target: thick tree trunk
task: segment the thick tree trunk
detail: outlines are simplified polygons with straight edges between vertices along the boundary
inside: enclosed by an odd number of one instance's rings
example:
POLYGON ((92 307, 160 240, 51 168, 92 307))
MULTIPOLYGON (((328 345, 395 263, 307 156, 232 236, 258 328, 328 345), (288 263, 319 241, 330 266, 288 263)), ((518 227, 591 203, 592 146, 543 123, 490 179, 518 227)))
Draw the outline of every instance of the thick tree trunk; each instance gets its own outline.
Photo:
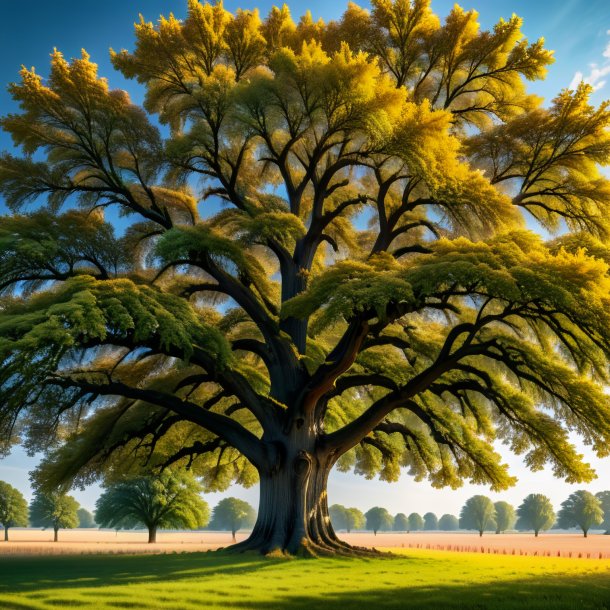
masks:
POLYGON ((535 537, 539 537, 538 536, 539 533, 537 529, 535 532, 535 537))
POLYGON ((483 536, 483 531, 479 531, 480 538, 481 537, 483 536))
POLYGON ((58 542, 58 534, 59 528, 55 527, 54 530, 54 542, 58 542))
POLYGON ((4 541, 9 541, 8 532, 8 528, 6 525, 4 528, 4 541))
POLYGON ((155 526, 151 526, 148 528, 149 534, 148 539, 148 543, 156 543, 156 538, 157 530, 155 526))
POLYGON ((584 537, 587 538, 588 536, 588 531, 586 530, 584 530, 584 537))
POLYGON ((309 556, 329 554, 375 554, 369 549, 352 547, 337 537, 330 522, 327 499, 327 484, 329 473, 335 462, 322 452, 318 453, 293 449, 289 447, 281 457, 276 468, 260 472, 260 500, 257 521, 248 539, 230 548, 237 551, 256 550, 265 554, 278 553, 293 555, 298 554, 309 556))

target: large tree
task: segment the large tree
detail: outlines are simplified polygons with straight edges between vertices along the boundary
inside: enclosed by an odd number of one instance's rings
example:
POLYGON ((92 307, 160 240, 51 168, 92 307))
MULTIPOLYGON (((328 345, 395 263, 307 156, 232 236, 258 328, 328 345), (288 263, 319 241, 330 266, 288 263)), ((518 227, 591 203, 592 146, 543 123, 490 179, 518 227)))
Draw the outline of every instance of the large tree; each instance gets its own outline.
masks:
POLYGON ((231 531, 233 543, 236 541, 236 534, 239 529, 253 527, 256 521, 256 511, 250 504, 243 500, 231 497, 222 500, 214 507, 212 514, 212 518, 209 525, 210 529, 227 530, 231 531))
POLYGON ((496 513, 494 504, 488 497, 481 495, 475 495, 467 500, 460 512, 459 525, 460 529, 470 529, 478 531, 481 537, 484 531, 488 529, 495 528, 496 522, 496 513))
POLYGON ((54 533, 54 542, 58 542, 58 533, 60 529, 72 529, 78 527, 79 521, 77 513, 80 506, 78 502, 71 496, 62 491, 48 492, 38 491, 32 500, 29 509, 29 520, 32 527, 52 528, 54 533))
POLYGON ((408 518, 409 526, 408 531, 418 531, 423 530, 424 526, 424 521, 421 515, 418 513, 412 512, 414 513, 409 514, 408 518))
POLYGON ((438 530, 438 518, 433 512, 429 512, 423 515, 424 525, 423 530, 438 530))
POLYGON ((189 472, 171 471, 166 469, 158 475, 127 476, 120 480, 110 482, 96 503, 95 520, 101 527, 130 528, 143 525, 148 529, 148 543, 155 543, 158 529, 200 529, 208 524, 210 517, 209 507, 200 495, 202 487, 189 472))
POLYGON ((439 530, 444 531, 455 531, 459 529, 459 519, 455 516, 451 514, 443 514, 439 520, 439 530))
POLYGON ((555 522, 556 515, 551 502, 549 498, 542 494, 529 494, 517 509, 516 513, 518 518, 516 525, 517 529, 522 530, 532 529, 537 537, 540 530, 547 530, 551 528, 555 522))
POLYGON ((146 87, 143 109, 99 76, 88 55, 69 61, 55 51, 48 80, 25 68, 9 90, 21 109, 0 122, 24 154, 6 153, 0 158, 0 190, 12 212, 0 222, 0 431, 4 448, 21 437, 30 451, 51 451, 37 478, 40 485, 87 483, 110 469, 190 465, 212 490, 260 481, 259 519, 243 549, 350 553, 329 525, 326 486, 333 465, 393 482, 403 466, 416 478, 454 487, 466 480, 501 490, 515 482, 491 442, 499 438, 536 470, 548 465, 568 482, 588 481, 595 475, 571 444, 568 431, 579 432, 600 456, 610 448, 610 408, 602 387, 609 382, 610 316, 607 238, 610 185, 597 168, 610 160, 609 109, 589 105, 590 86, 563 91, 547 106, 526 91, 525 81, 542 78, 553 57, 541 42, 524 40, 518 16, 481 32, 475 12, 454 7, 442 24, 426 0, 372 0, 370 13, 351 3, 339 22, 292 21, 288 9, 274 9, 263 22, 255 11, 228 12, 221 6, 189 0, 186 18, 137 23, 134 50, 111 53, 115 68, 146 87), (533 219, 547 231, 564 230, 561 237, 549 242, 526 228, 525 219, 533 219))
POLYGON ((8 532, 10 527, 27 527, 28 523, 28 506, 26 501, 21 492, 6 482, 0 480, 0 522, 4 529, 4 541, 8 541, 9 537, 8 532))
POLYGON ((403 513, 399 513, 394 516, 393 525, 393 531, 406 532, 410 530, 408 517, 403 513))
POLYGON ((562 504, 557 516, 558 527, 567 529, 574 527, 579 527, 583 532, 584 537, 588 537, 588 532, 591 527, 602 524, 604 517, 601 500, 591 493, 585 490, 580 490, 571 494, 562 504))

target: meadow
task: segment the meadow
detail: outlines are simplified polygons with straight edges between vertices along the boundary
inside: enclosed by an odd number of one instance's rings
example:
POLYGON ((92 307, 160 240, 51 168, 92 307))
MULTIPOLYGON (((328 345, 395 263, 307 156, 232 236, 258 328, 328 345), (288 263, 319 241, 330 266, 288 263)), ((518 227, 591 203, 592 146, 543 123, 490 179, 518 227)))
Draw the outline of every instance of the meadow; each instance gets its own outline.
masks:
POLYGON ((60 607, 106 610, 120 608, 191 610, 205 608, 252 610, 308 610, 321 607, 327 610, 428 608, 495 609, 610 609, 610 560, 555 558, 393 549, 399 557, 368 559, 271 559, 256 555, 235 555, 219 552, 148 555, 29 556, 0 558, 0 607, 4 610, 47 610, 60 607))

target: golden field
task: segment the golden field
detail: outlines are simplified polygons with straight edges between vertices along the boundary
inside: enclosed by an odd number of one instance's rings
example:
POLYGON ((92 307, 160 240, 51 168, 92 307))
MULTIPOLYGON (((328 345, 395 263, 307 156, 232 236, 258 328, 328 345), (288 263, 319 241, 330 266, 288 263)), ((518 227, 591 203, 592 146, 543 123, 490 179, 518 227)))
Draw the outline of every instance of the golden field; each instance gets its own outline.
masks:
MULTIPOLYGON (((474 552, 491 554, 588 558, 610 558, 610 537, 602 534, 590 534, 587 539, 580 534, 541 533, 537 539, 530 533, 518 533, 502 534, 487 533, 481 538, 475 533, 420 532, 408 533, 380 532, 376 536, 371 533, 343 533, 339 536, 352 545, 383 548, 394 548, 474 552)), ((0 555, 93 554, 103 553, 114 554, 167 553, 199 552, 217 549, 231 545, 231 532, 159 532, 157 544, 148 544, 146 531, 115 531, 91 529, 59 530, 59 543, 52 542, 53 534, 51 530, 16 528, 9 530, 10 542, 0 542, 0 555)), ((237 534, 237 541, 245 539, 247 532, 237 534)))

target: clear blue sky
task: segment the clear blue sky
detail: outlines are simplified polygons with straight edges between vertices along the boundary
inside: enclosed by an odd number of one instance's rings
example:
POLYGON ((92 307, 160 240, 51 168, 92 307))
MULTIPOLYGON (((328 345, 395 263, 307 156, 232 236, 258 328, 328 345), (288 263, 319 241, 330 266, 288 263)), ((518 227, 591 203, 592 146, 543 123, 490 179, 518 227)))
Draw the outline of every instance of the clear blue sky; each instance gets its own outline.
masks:
MULTIPOLYGON (((47 74, 49 54, 55 46, 68 57, 78 56, 84 47, 99 65, 100 74, 108 78, 112 87, 127 89, 136 102, 142 99, 142 90, 113 71, 108 58, 108 48, 132 48, 134 23, 141 12, 147 20, 156 20, 160 14, 172 12, 179 18, 185 14, 187 0, 108 0, 101 2, 78 0, 31 0, 27 2, 3 0, 0 18, 0 84, 17 80, 20 65, 35 66, 40 74, 47 74)), ((556 63, 551 67, 546 81, 532 84, 531 90, 549 100, 562 88, 570 86, 582 77, 598 88, 593 99, 597 103, 610 96, 610 0, 469 0, 461 3, 465 9, 477 9, 483 28, 490 28, 499 17, 509 18, 513 12, 524 18, 524 33, 532 40, 544 35, 548 48, 555 50, 556 63)), ((427 483, 416 483, 405 473, 397 484, 369 481, 351 474, 333 473, 329 488, 329 501, 367 509, 376 504, 385 506, 392 512, 428 511, 457 513, 466 498, 475 493, 489 493, 484 487, 465 486, 457 491, 432 489, 427 483)), ((517 487, 501 494, 488 494, 494 499, 505 499, 517 505, 527 493, 546 492, 557 506, 574 488, 552 478, 551 472, 529 473, 517 458, 504 451, 505 460, 520 479, 517 487)), ((36 460, 29 458, 19 449, 0 463, 0 480, 6 480, 30 496, 27 473, 35 466, 36 460)), ((315 18, 331 19, 339 17, 347 3, 325 0, 301 0, 289 3, 295 19, 309 8, 315 18)), ((610 488, 610 460, 598 461, 591 456, 590 460, 597 468, 599 479, 586 487, 593 492, 610 488)), ((224 2, 227 9, 258 7, 264 15, 274 2, 249 0, 231 1, 224 2)), ((84 506, 92 509, 98 493, 97 487, 74 493, 84 506)), ((0 87, 0 115, 16 110, 5 88, 0 87)), ((236 495, 256 504, 258 492, 234 487, 228 495, 236 495)), ((454 3, 450 0, 432 0, 433 9, 443 17, 454 3)), ((0 149, 11 150, 12 144, 5 134, 0 134, 0 149)), ((221 496, 214 495, 207 499, 214 505, 221 496)))

